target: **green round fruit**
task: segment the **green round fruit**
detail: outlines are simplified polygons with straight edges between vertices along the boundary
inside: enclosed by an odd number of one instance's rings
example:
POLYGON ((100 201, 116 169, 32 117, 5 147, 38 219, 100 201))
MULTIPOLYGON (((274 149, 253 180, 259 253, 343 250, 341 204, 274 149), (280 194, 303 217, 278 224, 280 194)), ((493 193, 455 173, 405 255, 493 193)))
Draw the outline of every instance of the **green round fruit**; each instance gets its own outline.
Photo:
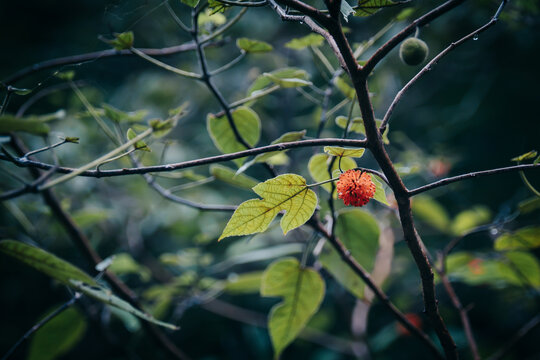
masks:
POLYGON ((411 66, 415 66, 420 64, 425 61, 428 55, 429 50, 427 44, 423 41, 417 38, 408 38, 401 44, 399 54, 402 61, 406 64, 411 66))

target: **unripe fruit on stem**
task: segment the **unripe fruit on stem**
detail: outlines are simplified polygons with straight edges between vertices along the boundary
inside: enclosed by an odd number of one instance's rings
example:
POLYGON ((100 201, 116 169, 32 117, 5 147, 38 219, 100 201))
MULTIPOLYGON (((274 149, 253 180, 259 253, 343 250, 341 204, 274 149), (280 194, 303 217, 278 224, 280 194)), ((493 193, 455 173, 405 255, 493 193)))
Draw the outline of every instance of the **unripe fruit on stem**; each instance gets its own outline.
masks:
POLYGON ((401 44, 399 54, 402 61, 406 64, 411 66, 415 66, 420 64, 425 61, 428 55, 429 50, 427 44, 423 41, 417 38, 408 38, 401 44))

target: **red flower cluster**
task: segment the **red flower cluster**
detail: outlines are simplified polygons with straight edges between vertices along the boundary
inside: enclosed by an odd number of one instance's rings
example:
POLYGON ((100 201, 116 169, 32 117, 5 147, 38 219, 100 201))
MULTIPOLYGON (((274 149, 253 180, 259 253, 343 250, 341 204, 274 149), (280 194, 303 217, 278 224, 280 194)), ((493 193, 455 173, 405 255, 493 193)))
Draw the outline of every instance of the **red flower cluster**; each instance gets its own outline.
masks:
POLYGON ((339 179, 336 184, 338 197, 343 200, 345 205, 362 206, 366 205, 369 201, 374 196, 376 188, 374 183, 372 181, 370 174, 356 170, 348 170, 341 174, 339 179))

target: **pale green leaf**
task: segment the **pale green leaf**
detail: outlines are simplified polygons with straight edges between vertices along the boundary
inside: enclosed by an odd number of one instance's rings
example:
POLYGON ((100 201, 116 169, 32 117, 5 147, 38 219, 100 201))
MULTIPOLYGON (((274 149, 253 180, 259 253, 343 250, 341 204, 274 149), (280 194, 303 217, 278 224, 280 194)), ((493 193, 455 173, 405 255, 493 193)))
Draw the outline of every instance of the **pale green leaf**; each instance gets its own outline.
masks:
MULTIPOLYGON (((332 178, 328 170, 329 165, 333 157, 326 154, 314 154, 310 159, 308 163, 308 169, 311 176, 316 182, 320 182, 328 180, 332 178)), ((334 174, 335 172, 339 172, 339 166, 341 165, 341 168, 344 171, 356 168, 357 165, 354 159, 347 157, 341 159, 341 164, 340 163, 338 158, 335 158, 334 162, 331 169, 331 174, 334 174)), ((321 185, 326 191, 330 192, 332 187, 329 183, 321 185)), ((334 197, 337 197, 337 192, 334 192, 334 197)))
POLYGON ((521 250, 540 247, 540 226, 528 226, 513 232, 506 233, 497 238, 494 245, 495 249, 499 251, 508 250, 521 250))
POLYGON ((476 206, 472 208, 461 212, 453 220, 450 228, 453 235, 459 236, 463 235, 472 229, 489 222, 491 218, 491 213, 489 209, 483 206, 476 206))
POLYGON ((526 214, 534 211, 538 209, 540 209, 540 197, 538 197, 534 196, 534 197, 527 199, 523 201, 518 204, 519 211, 523 214, 526 214))
MULTIPOLYGON (((379 245, 380 230, 376 220, 368 212, 358 209, 345 209, 340 211, 336 220, 336 234, 348 250, 352 256, 367 272, 372 272, 379 245)), ((365 284, 362 279, 345 263, 337 252, 331 245, 327 243, 324 248, 319 259, 324 268, 342 285, 352 294, 363 299, 365 284)))
POLYGON ((356 98, 356 92, 354 88, 345 80, 341 77, 336 77, 334 80, 334 85, 348 98, 354 101, 356 98))
POLYGON ((415 196, 412 200, 412 208, 413 214, 423 221, 427 223, 436 229, 442 232, 448 232, 450 225, 450 219, 448 214, 444 208, 436 201, 431 197, 427 195, 423 195, 421 196, 415 196))
POLYGON ((296 68, 281 68, 283 69, 278 69, 271 72, 260 75, 256 79, 249 89, 247 93, 248 96, 252 95, 255 92, 263 89, 276 83, 269 78, 266 74, 271 74, 274 78, 285 79, 298 79, 308 81, 309 77, 308 73, 304 70, 296 68))
POLYGON ((290 88, 301 87, 305 86, 312 85, 312 81, 306 80, 299 78, 284 78, 276 76, 271 73, 264 73, 263 75, 267 77, 273 82, 278 85, 284 88, 290 88))
MULTIPOLYGON (((141 141, 138 141, 133 145, 136 150, 146 151, 147 152, 151 152, 151 150, 144 141, 140 140, 141 141)), ((135 138, 138 134, 131 128, 129 128, 126 135, 128 140, 131 140, 135 138)))
POLYGON ((132 31, 128 31, 128 32, 119 33, 115 34, 115 39, 109 41, 109 44, 113 46, 115 50, 122 50, 129 49, 133 46, 134 40, 134 35, 132 31))
POLYGON ((13 115, 7 114, 0 116, 0 133, 19 132, 24 132, 32 134, 41 135, 45 135, 49 133, 50 129, 48 125, 44 124, 42 120, 36 117, 32 117, 18 118, 13 115))
POLYGON ((233 274, 228 277, 225 286, 224 291, 233 294, 248 294, 257 293, 260 291, 263 272, 261 271, 252 272, 240 274, 233 274))
POLYGON ((284 174, 266 181, 257 185, 252 189, 263 199, 255 199, 249 200, 241 204, 233 214, 218 241, 226 237, 251 234, 265 231, 280 211, 286 211, 281 219, 280 224, 284 234, 302 225, 312 217, 317 205, 317 197, 313 191, 309 189, 304 178, 295 174, 284 174))
POLYGON ((285 44, 285 47, 292 49, 297 50, 305 49, 306 47, 313 46, 317 47, 323 44, 324 38, 320 34, 311 33, 301 38, 296 38, 291 40, 285 44))
POLYGON ((94 279, 78 268, 50 253, 41 249, 18 241, 10 240, 2 240, 0 243, 0 251, 15 258, 20 261, 53 278, 64 284, 69 286, 71 279, 83 281, 92 285, 96 284, 94 279))
POLYGON ((272 263, 264 273, 261 285, 261 295, 267 297, 280 297, 284 300, 272 308, 269 317, 268 326, 275 353, 274 358, 278 359, 283 350, 294 340, 319 308, 325 293, 325 286, 320 274, 311 268, 302 268, 297 260, 293 258, 286 258, 272 263))
POLYGON ((384 186, 384 181, 377 176, 378 175, 370 174, 371 176, 372 181, 375 185, 376 190, 374 194, 373 199, 379 202, 388 206, 390 206, 386 197, 384 186))
POLYGON ((82 228, 87 228, 91 226, 94 226, 108 219, 111 215, 108 211, 103 209, 89 208, 84 208, 74 212, 72 216, 73 219, 78 226, 82 228))
POLYGON ((75 307, 70 307, 54 317, 41 327, 33 336, 30 343, 28 353, 27 360, 51 360, 56 359, 70 351, 75 346, 76 346, 83 337, 87 327, 87 323, 82 313, 75 307))
POLYGON ((355 16, 361 16, 359 17, 369 16, 374 14, 382 8, 394 6, 400 4, 390 0, 358 0, 358 5, 356 8, 355 16))
POLYGON ((236 42, 237 47, 249 53, 262 53, 271 51, 273 50, 273 46, 263 41, 256 40, 247 38, 239 38, 236 42))
MULTIPOLYGON (((247 149, 244 145, 238 141, 231 126, 226 116, 216 117, 210 114, 207 119, 207 127, 212 140, 217 148, 224 153, 229 153, 241 151, 247 149)), ((241 137, 251 146, 255 146, 259 142, 261 127, 260 120, 256 112, 247 107, 239 107, 232 112, 233 121, 241 137)), ((233 160, 240 167, 245 160, 245 158, 233 160)))
POLYGON ((158 119, 154 119, 149 121, 149 125, 153 128, 152 136, 158 138, 166 136, 176 125, 179 118, 182 114, 176 114, 171 117, 165 120, 158 119))
POLYGON ((338 157, 351 157, 358 158, 362 157, 365 151, 365 149, 361 148, 347 148, 332 146, 325 146, 323 151, 329 155, 330 155, 338 157))
POLYGON ((96 286, 90 286, 80 281, 71 280, 71 286, 86 295, 105 304, 111 305, 127 312, 149 322, 174 330, 178 330, 178 327, 172 324, 157 320, 152 316, 137 309, 129 303, 114 295, 108 290, 104 288, 96 286))
MULTIPOLYGON (((364 135, 365 135, 365 129, 362 117, 353 117, 349 123, 349 127, 348 131, 350 131, 364 135)), ((336 123, 340 128, 345 129, 347 126, 348 118, 344 116, 337 116, 335 120, 336 123)), ((388 134, 389 130, 389 126, 387 126, 382 136, 384 144, 389 144, 388 134)), ((382 119, 376 119, 376 124, 379 128, 382 123, 382 119)))
POLYGON ((114 258, 111 265, 109 266, 108 270, 118 275, 133 274, 138 275, 143 282, 149 281, 151 278, 151 273, 149 269, 145 266, 141 265, 134 260, 130 254, 125 253, 114 254, 114 258))
POLYGON ((511 161, 517 162, 521 162, 525 160, 530 160, 535 158, 538 154, 536 150, 533 150, 526 153, 516 157, 512 158, 511 161))
POLYGON ((237 187, 248 189, 251 189, 258 184, 258 181, 255 179, 243 174, 238 174, 233 170, 229 168, 222 165, 216 164, 210 165, 210 172, 216 179, 237 187))
POLYGON ((141 110, 133 112, 125 112, 118 109, 112 106, 107 104, 103 104, 102 107, 103 107, 104 115, 114 122, 142 122, 148 113, 148 110, 141 110))

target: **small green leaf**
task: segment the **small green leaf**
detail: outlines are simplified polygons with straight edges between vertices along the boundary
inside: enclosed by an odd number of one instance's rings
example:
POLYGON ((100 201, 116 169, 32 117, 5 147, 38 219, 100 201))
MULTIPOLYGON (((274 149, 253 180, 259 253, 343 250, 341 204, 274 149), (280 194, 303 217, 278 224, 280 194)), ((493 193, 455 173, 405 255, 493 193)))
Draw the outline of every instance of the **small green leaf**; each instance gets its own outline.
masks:
POLYGON ((59 72, 55 74, 56 77, 60 79, 66 81, 72 81, 75 75, 75 71, 71 70, 69 71, 59 72))
POLYGON ((0 133, 17 132, 24 132, 32 134, 41 135, 45 135, 49 133, 50 129, 48 125, 44 124, 42 120, 41 120, 36 117, 18 118, 12 115, 5 114, 0 116, 0 133))
POLYGON ((278 85, 284 88, 291 88, 307 86, 312 85, 312 82, 310 81, 299 78, 283 78, 276 76, 271 73, 264 73, 263 75, 267 77, 273 82, 278 85))
POLYGON ((87 327, 87 323, 82 313, 75 307, 70 307, 54 317, 41 327, 33 336, 30 343, 27 360, 54 360, 67 353, 78 344, 83 337, 87 327))
POLYGON ((100 223, 110 218, 111 214, 107 210, 94 208, 84 208, 73 213, 72 217, 74 221, 79 227, 83 228, 87 228, 91 226, 95 226, 100 223))
MULTIPOLYGON (((296 68, 281 68, 268 73, 277 78, 284 79, 299 79, 307 81, 309 77, 308 73, 304 70, 296 68)), ((270 78, 264 74, 259 76, 258 76, 247 92, 248 97, 255 92, 263 89, 276 83, 270 79, 270 78)))
POLYGON ((366 17, 364 16, 369 16, 375 14, 379 10, 383 8, 398 5, 399 3, 389 0, 358 0, 358 5, 356 8, 355 16, 366 17))
POLYGON ((317 47, 323 44, 324 38, 320 34, 311 33, 301 38, 296 38, 291 40, 285 44, 285 47, 296 50, 301 50, 311 46, 317 47))
POLYGON ((151 273, 149 269, 145 266, 143 266, 136 262, 130 254, 126 253, 122 253, 118 254, 115 254, 112 263, 108 269, 112 272, 118 275, 133 274, 138 275, 143 282, 148 282, 151 278, 151 273))
POLYGON ((361 148, 347 148, 332 146, 325 146, 323 151, 329 155, 330 155, 338 157, 349 157, 358 158, 362 157, 365 151, 365 149, 361 148))
POLYGON ((268 326, 275 353, 273 358, 278 359, 283 351, 298 335, 313 315, 317 312, 325 293, 325 286, 320 274, 313 269, 301 267, 297 259, 287 258, 272 263, 264 273, 261 285, 261 295, 267 297, 283 297, 283 302, 275 305, 270 312, 268 326))
MULTIPOLYGON (((144 151, 151 152, 151 150, 144 141, 140 140, 141 141, 138 141, 133 145, 136 150, 140 150, 144 151)), ((129 128, 127 132, 127 136, 128 140, 130 140, 134 139, 137 135, 133 129, 131 128, 129 128)))
POLYGON ((253 272, 245 273, 239 275, 233 274, 228 277, 224 290, 229 293, 238 295, 239 294, 246 294, 257 293, 260 291, 263 273, 264 272, 258 271, 253 272))
POLYGON ((210 165, 210 172, 216 179, 237 187, 248 189, 251 189, 258 184, 258 181, 255 179, 243 174, 238 174, 233 170, 225 166, 217 164, 210 165))
POLYGON ((398 21, 402 21, 406 20, 414 13, 415 9, 411 7, 412 8, 407 8, 403 10, 396 16, 395 20, 398 21))
POLYGON ((11 92, 15 93, 17 95, 24 96, 29 94, 33 92, 33 89, 21 88, 17 88, 12 86, 9 88, 11 92))
MULTIPOLYGON (((334 177, 329 174, 328 167, 331 161, 332 161, 332 157, 326 154, 314 154, 310 159, 308 163, 308 170, 311 176, 316 182, 320 182, 328 180, 334 177)), ((353 158, 345 157, 341 159, 341 170, 345 171, 356 168, 358 166, 353 158)), ((339 166, 340 164, 339 159, 335 158, 330 173, 334 175, 335 172, 339 172, 339 166)), ((323 189, 324 189, 328 192, 332 190, 331 184, 327 183, 322 185, 323 189)), ((337 192, 334 192, 334 197, 337 197, 337 192)))
POLYGON ((519 211, 523 214, 526 214, 534 211, 538 209, 540 209, 540 197, 534 197, 530 198, 523 201, 518 204, 519 211))
MULTIPOLYGON (((358 209, 344 209, 340 211, 336 220, 336 234, 350 252, 352 256, 366 271, 371 272, 374 266, 379 244, 380 230, 377 222, 372 215, 365 211, 358 209)), ((363 281, 341 258, 341 257, 333 247, 327 243, 324 248, 320 258, 321 263, 326 270, 341 284, 352 294, 359 298, 363 298, 365 285, 363 281)))
POLYGON ((71 279, 83 281, 89 284, 96 285, 94 279, 78 268, 48 252, 39 248, 18 241, 10 240, 2 240, 0 243, 0 251, 15 258, 20 261, 53 278, 64 284, 69 286, 71 279))
MULTIPOLYGON (((365 129, 362 117, 356 117, 352 118, 349 124, 349 131, 365 135, 365 129)), ((335 120, 336 123, 340 128, 345 129, 348 122, 348 118, 344 116, 337 116, 335 120)), ((384 132, 382 137, 385 144, 389 144, 388 134, 389 130, 389 126, 387 126, 384 132)), ((382 120, 376 118, 376 124, 378 128, 382 124, 382 120)))
POLYGON ((104 112, 105 116, 111 120, 118 123, 125 122, 142 122, 148 113, 149 112, 145 110, 141 110, 134 112, 130 112, 130 113, 122 111, 113 107, 113 106, 106 104, 102 105, 104 112))
POLYGON ((263 199, 254 199, 246 201, 239 205, 226 226, 222 234, 218 240, 231 236, 235 236, 251 234, 265 231, 279 212, 284 211, 280 224, 284 234, 302 225, 312 217, 317 205, 317 197, 313 191, 309 189, 304 178, 295 174, 284 174, 266 181, 257 185, 252 189, 263 199))
POLYGON ((239 38, 236 42, 237 47, 249 53, 262 53, 272 51, 273 49, 272 45, 262 41, 246 38, 239 38))
POLYGON ((178 327, 172 324, 157 320, 152 316, 137 309, 127 302, 114 295, 107 289, 97 286, 90 286, 80 281, 71 280, 71 286, 86 295, 105 304, 111 305, 127 312, 149 322, 174 330, 178 330, 178 327))
POLYGON ((63 139, 67 142, 72 143, 79 144, 79 142, 80 138, 78 137, 66 137, 63 139))
POLYGON ((152 135, 157 138, 161 138, 165 136, 172 131, 172 129, 176 126, 178 119, 178 115, 173 115, 172 117, 165 120, 158 119, 154 119, 149 121, 149 125, 154 129, 152 135))
POLYGON ((383 185, 384 183, 385 182, 376 175, 370 173, 372 181, 375 185, 376 190, 375 191, 375 195, 374 193, 373 199, 379 202, 388 206, 390 206, 386 197, 385 190, 383 185))
POLYGON ((491 213, 489 209, 485 207, 481 206, 476 206, 468 210, 461 212, 456 216, 451 225, 451 231, 453 235, 460 236, 465 234, 470 230, 475 228, 480 225, 487 223, 491 218, 491 213))
POLYGON ((132 31, 128 31, 128 32, 119 33, 115 34, 115 39, 109 41, 109 44, 113 46, 115 50, 122 50, 129 49, 133 46, 134 40, 134 35, 132 31))
POLYGON ((449 231, 450 223, 450 219, 448 214, 444 208, 436 201, 432 197, 425 195, 420 196, 415 196, 412 200, 412 208, 413 214, 436 229, 440 231, 445 233, 449 231))
POLYGON ((537 158, 538 152, 535 150, 533 150, 526 153, 516 157, 512 158, 511 161, 517 162, 521 162, 525 160, 530 160, 535 158, 536 156, 537 158))
MULTIPOLYGON (((238 141, 231 126, 225 115, 220 117, 209 114, 207 118, 207 125, 208 131, 216 147, 223 153, 229 153, 241 151, 247 149, 244 145, 238 141)), ((248 145, 254 146, 259 142, 261 128, 259 116, 251 108, 245 107, 239 107, 232 112, 233 121, 240 135, 248 145)), ((244 158, 232 160, 240 167, 246 159, 244 158)))
POLYGON ((354 88, 350 85, 341 77, 336 77, 334 80, 334 85, 348 98, 352 100, 356 100, 356 92, 354 88))
POLYGON ((497 238, 494 245, 495 249, 499 251, 510 250, 521 250, 540 247, 540 226, 530 226, 518 230, 513 232, 506 233, 497 238))
MULTIPOLYGON (((238 169, 237 174, 240 174, 246 170, 251 166, 256 163, 266 162, 272 165, 283 165, 288 163, 288 158, 284 153, 289 150, 284 150, 280 151, 276 151, 260 154, 250 161, 247 162, 238 169)), ((302 139, 306 133, 306 129, 301 131, 289 132, 284 134, 277 139, 271 142, 271 144, 276 144, 296 141, 302 139)))

